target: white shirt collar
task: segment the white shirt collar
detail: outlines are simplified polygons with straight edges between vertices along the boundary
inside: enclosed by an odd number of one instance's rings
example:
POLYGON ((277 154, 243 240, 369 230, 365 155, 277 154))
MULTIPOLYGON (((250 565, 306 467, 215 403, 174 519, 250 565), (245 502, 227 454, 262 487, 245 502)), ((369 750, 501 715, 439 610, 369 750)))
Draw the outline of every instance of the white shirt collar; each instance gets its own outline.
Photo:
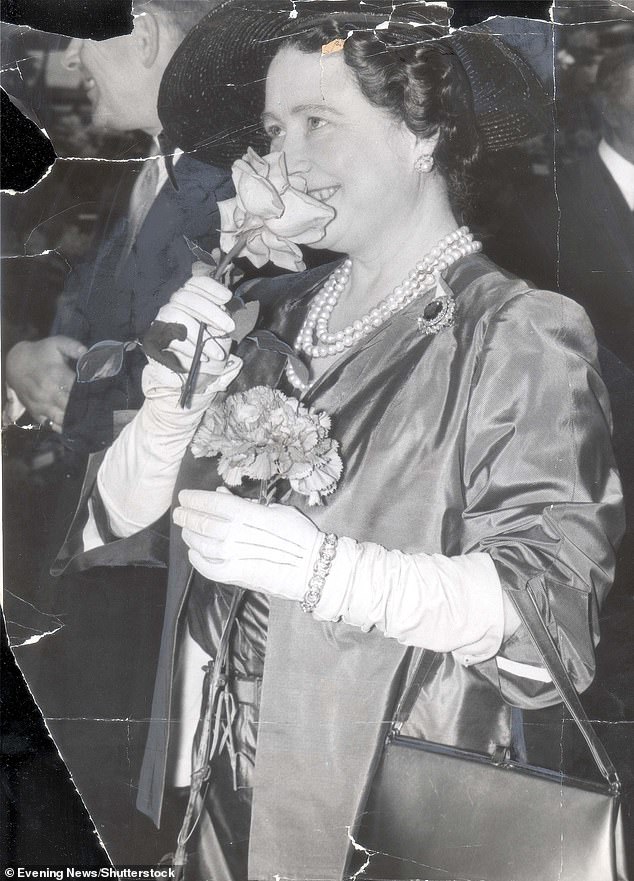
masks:
POLYGON ((603 138, 598 147, 598 152, 601 159, 614 180, 626 201, 629 206, 630 210, 634 210, 634 164, 626 159, 619 153, 603 138))

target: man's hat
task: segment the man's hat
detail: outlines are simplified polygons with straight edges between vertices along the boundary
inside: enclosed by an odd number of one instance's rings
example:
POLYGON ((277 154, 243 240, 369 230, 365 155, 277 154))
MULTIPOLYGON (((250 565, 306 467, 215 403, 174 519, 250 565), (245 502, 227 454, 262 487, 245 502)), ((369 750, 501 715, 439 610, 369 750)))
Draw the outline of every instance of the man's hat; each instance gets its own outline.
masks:
POLYGON ((450 32, 438 24, 438 7, 420 2, 392 3, 387 0, 258 0, 256 7, 247 0, 225 0, 195 26, 175 53, 164 74, 158 101, 158 110, 167 142, 210 164, 228 168, 249 146, 266 151, 268 142, 259 119, 264 106, 266 72, 270 63, 287 38, 312 30, 333 18, 347 31, 375 31, 378 37, 395 46, 439 40, 443 49, 454 53, 469 78, 478 125, 485 147, 497 151, 516 144, 543 130, 543 111, 547 101, 542 85, 528 64, 499 38, 482 27, 450 32))

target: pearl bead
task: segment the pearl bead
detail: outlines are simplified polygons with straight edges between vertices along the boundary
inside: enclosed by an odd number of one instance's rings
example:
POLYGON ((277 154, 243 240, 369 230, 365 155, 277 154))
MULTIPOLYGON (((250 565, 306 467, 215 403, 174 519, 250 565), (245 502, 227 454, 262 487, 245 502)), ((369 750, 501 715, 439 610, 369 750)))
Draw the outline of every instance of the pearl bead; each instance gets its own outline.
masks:
MULTIPOLYGON (((461 227, 438 242, 431 252, 416 263, 415 269, 410 270, 406 279, 367 313, 335 333, 329 332, 328 325, 333 311, 349 282, 353 262, 349 258, 330 275, 317 294, 295 342, 295 349, 304 351, 309 357, 326 357, 341 353, 382 325, 395 313, 437 284, 437 276, 462 257, 481 250, 481 244, 474 240, 467 227, 461 227)), ((298 378, 288 361, 286 371, 290 384, 304 392, 309 386, 298 378)))

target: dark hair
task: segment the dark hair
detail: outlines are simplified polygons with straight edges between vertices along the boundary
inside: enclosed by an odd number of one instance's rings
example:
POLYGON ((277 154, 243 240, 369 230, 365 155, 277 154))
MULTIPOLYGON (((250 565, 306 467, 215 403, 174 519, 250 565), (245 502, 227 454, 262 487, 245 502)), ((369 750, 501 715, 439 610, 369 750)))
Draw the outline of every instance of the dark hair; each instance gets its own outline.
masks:
POLYGON ((306 52, 321 51, 321 47, 335 39, 344 39, 343 54, 345 62, 353 71, 361 91, 370 103, 389 112, 421 139, 439 135, 434 154, 435 166, 445 179, 452 206, 460 215, 468 208, 473 194, 475 168, 482 151, 474 110, 471 89, 462 65, 453 51, 432 28, 416 28, 413 36, 412 29, 406 26, 377 31, 354 31, 343 21, 328 19, 320 26, 290 38, 285 44, 306 52))

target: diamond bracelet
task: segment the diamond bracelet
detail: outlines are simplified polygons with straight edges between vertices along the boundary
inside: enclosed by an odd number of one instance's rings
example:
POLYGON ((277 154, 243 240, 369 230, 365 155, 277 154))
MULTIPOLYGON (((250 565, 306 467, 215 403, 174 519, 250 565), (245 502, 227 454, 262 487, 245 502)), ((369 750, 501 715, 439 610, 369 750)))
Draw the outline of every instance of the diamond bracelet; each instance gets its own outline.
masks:
POLYGON ((307 613, 313 612, 321 598, 323 589, 333 561, 336 555, 336 550, 338 542, 338 538, 335 534, 329 533, 324 535, 317 559, 313 567, 313 573, 308 582, 308 588, 301 603, 302 610, 307 613))

